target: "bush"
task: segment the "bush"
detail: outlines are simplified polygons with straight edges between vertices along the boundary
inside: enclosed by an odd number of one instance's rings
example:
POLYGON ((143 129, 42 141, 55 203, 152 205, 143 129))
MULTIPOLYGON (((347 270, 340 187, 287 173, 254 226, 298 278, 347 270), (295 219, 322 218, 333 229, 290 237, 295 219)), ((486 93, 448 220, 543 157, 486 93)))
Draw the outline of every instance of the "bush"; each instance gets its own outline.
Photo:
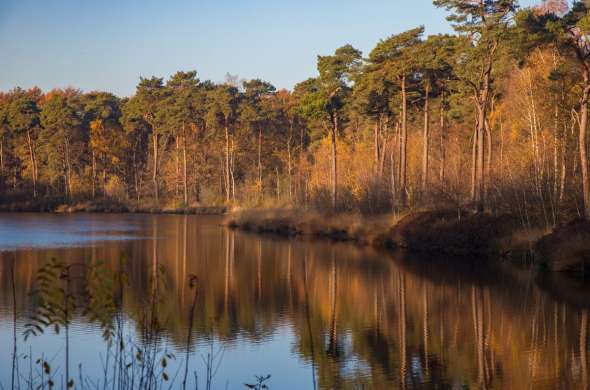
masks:
POLYGON ((118 201, 125 201, 127 198, 127 190, 125 184, 118 176, 114 175, 109 178, 105 186, 105 190, 107 197, 114 199, 118 201))

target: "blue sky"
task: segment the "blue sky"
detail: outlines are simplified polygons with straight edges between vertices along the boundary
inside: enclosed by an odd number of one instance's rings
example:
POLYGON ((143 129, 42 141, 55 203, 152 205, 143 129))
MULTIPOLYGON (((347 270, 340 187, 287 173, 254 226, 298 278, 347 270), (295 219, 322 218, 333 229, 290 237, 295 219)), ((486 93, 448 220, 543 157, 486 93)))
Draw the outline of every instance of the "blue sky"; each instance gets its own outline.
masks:
MULTIPOLYGON (((57 87, 74 86, 85 90, 105 90, 124 96, 131 95, 140 76, 168 76, 178 70, 197 70, 200 78, 221 81, 228 72, 245 79, 262 78, 281 88, 291 88, 294 84, 315 74, 316 55, 330 53, 339 46, 349 43, 367 53, 379 39, 418 25, 425 25, 428 34, 450 31, 444 10, 436 9, 429 0, 221 0, 0 0, 0 90, 6 90, 16 86, 29 87, 36 85, 45 90, 57 87)), ((522 0, 521 5, 531 4, 534 0, 522 0)))

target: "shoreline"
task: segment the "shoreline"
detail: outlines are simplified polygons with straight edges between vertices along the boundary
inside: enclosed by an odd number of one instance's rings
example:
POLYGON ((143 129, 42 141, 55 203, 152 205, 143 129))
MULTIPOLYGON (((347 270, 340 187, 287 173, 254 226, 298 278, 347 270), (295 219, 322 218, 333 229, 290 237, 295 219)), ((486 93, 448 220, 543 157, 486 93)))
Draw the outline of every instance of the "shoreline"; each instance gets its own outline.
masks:
POLYGON ((123 214, 159 214, 182 215, 217 215, 222 216, 227 214, 230 210, 230 206, 209 205, 205 205, 182 207, 172 207, 168 206, 158 207, 134 207, 123 204, 106 201, 83 201, 70 204, 34 204, 36 205, 15 203, 7 204, 0 204, 0 213, 4 212, 25 213, 42 213, 63 214, 86 213, 123 214))
POLYGON ((397 214, 385 214, 374 216, 365 216, 358 214, 325 214, 308 210, 291 208, 234 209, 230 206, 206 205, 187 207, 152 207, 130 208, 125 205, 104 200, 96 202, 81 202, 68 205, 62 204, 45 207, 23 203, 19 204, 0 205, 0 212, 69 214, 84 213, 112 214, 185 215, 224 216, 222 226, 257 234, 288 238, 297 238, 311 240, 326 240, 336 242, 349 242, 357 245, 386 251, 401 250, 418 253, 456 258, 475 257, 479 260, 506 259, 516 262, 533 259, 533 263, 552 272, 560 272, 587 276, 590 272, 590 223, 577 219, 557 226, 551 231, 523 226, 514 216, 506 215, 479 214, 460 209, 408 211, 397 214))
MULTIPOLYGON (((339 242, 350 242, 379 249, 403 249, 416 252, 430 253, 435 252, 451 255, 489 254, 504 254, 507 246, 490 248, 484 245, 446 245, 434 237, 444 233, 460 234, 455 230, 478 227, 485 230, 479 233, 491 233, 488 228, 503 224, 504 230, 493 232, 495 236, 506 235, 517 235, 514 221, 503 216, 499 217, 484 216, 482 220, 477 223, 481 226, 472 226, 481 217, 462 211, 462 217, 455 217, 457 211, 423 211, 365 217, 357 214, 325 215, 318 213, 295 210, 271 209, 257 209, 228 213, 223 224, 230 228, 258 234, 278 236, 288 238, 321 239, 339 242), (453 227, 453 232, 446 231, 449 227, 453 227)), ((519 239, 517 244, 522 245, 523 240, 519 239)), ((474 230, 462 233, 474 233, 474 230)), ((510 248, 515 249, 519 245, 515 245, 510 248)))
POLYGON ((324 239, 336 242, 348 242, 390 252, 397 250, 462 259, 471 258, 479 261, 508 259, 515 263, 526 259, 539 267, 554 273, 584 275, 588 273, 590 261, 590 223, 576 220, 557 226, 551 231, 539 228, 525 228, 513 216, 503 215, 476 214, 460 210, 410 212, 398 215, 389 214, 377 217, 364 217, 357 215, 338 215, 330 216, 291 209, 233 211, 226 216, 224 225, 230 228, 258 234, 271 235, 288 238, 324 239))

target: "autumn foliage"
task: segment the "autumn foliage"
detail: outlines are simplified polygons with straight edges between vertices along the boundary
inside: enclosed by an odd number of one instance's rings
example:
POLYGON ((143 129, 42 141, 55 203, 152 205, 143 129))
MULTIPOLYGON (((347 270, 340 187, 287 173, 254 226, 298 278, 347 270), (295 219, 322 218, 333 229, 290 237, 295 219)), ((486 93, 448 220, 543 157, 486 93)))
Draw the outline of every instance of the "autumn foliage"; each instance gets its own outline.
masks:
POLYGON ((570 217, 589 215, 587 152, 587 107, 590 90, 590 62, 584 41, 587 12, 584 4, 576 3, 570 8, 562 1, 548 1, 533 9, 519 9, 514 1, 492 1, 480 10, 455 0, 436 0, 435 4, 448 10, 457 34, 425 36, 423 26, 381 40, 367 56, 347 44, 330 55, 318 56, 318 75, 296 85, 292 91, 280 90, 262 80, 239 81, 236 76, 219 83, 199 80, 195 71, 179 72, 167 79, 156 77, 141 79, 133 96, 121 98, 105 92, 83 92, 73 88, 49 91, 14 89, 0 95, 0 197, 4 208, 51 208, 54 204, 109 199, 136 209, 186 208, 198 205, 293 206, 329 211, 343 210, 374 214, 407 209, 472 207, 476 210, 517 215, 524 224, 553 225, 570 217))

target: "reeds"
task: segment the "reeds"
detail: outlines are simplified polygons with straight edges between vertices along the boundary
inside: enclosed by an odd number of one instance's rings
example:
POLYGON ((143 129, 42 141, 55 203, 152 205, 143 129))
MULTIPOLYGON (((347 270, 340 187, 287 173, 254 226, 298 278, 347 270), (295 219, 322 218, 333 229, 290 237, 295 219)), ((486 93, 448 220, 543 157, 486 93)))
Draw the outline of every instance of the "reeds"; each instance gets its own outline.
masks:
POLYGON ((443 210, 416 210, 378 216, 366 216, 358 214, 322 214, 317 212, 292 209, 250 210, 240 211, 229 214, 224 221, 225 226, 251 232, 283 236, 351 242, 380 249, 393 248, 404 248, 414 251, 434 252, 459 255, 482 254, 505 256, 518 253, 529 252, 534 241, 540 238, 542 231, 532 229, 522 225, 517 218, 506 215, 478 214, 458 208, 443 210))
MULTIPOLYGON (((53 358, 48 358, 45 351, 41 351, 38 358, 32 349, 26 354, 18 353, 16 289, 12 272, 13 314, 13 337, 11 390, 51 390, 55 389, 104 390, 169 390, 177 388, 199 390, 199 378, 195 370, 193 374, 194 382, 189 379, 189 363, 191 355, 193 324, 197 304, 198 288, 197 277, 192 274, 187 282, 194 293, 193 301, 188 314, 188 326, 184 358, 180 359, 168 349, 163 334, 163 325, 157 315, 157 305, 163 292, 162 285, 165 278, 163 269, 150 279, 151 291, 137 325, 141 326, 140 339, 125 334, 126 322, 122 308, 124 293, 128 279, 123 269, 124 259, 119 260, 119 271, 110 271, 104 263, 86 264, 66 264, 56 259, 51 259, 37 272, 37 307, 25 327, 25 337, 33 338, 49 329, 53 329, 58 335, 63 328, 65 359, 61 365, 53 358), (78 375, 71 375, 69 350, 71 342, 69 330, 74 315, 78 315, 100 326, 106 346, 105 354, 101 358, 101 367, 92 367, 93 376, 85 374, 82 365, 78 364, 78 375), (85 290, 78 295, 72 286, 74 278, 85 278, 85 290), (22 368, 18 362, 28 362, 22 368), (82 272, 72 272, 79 267, 82 272)), ((207 390, 211 389, 214 378, 223 357, 222 348, 215 352, 211 341, 210 349, 203 357, 206 372, 204 383, 207 390)), ((0 382, 0 390, 8 389, 0 382)))
POLYGON ((316 212, 291 209, 271 209, 265 210, 253 209, 235 212, 227 216, 224 222, 226 226, 256 233, 275 234, 283 236, 333 240, 354 242, 364 245, 381 246, 386 244, 386 238, 391 229, 404 214, 387 214, 379 216, 363 216, 359 214, 345 214, 327 215, 316 212))

